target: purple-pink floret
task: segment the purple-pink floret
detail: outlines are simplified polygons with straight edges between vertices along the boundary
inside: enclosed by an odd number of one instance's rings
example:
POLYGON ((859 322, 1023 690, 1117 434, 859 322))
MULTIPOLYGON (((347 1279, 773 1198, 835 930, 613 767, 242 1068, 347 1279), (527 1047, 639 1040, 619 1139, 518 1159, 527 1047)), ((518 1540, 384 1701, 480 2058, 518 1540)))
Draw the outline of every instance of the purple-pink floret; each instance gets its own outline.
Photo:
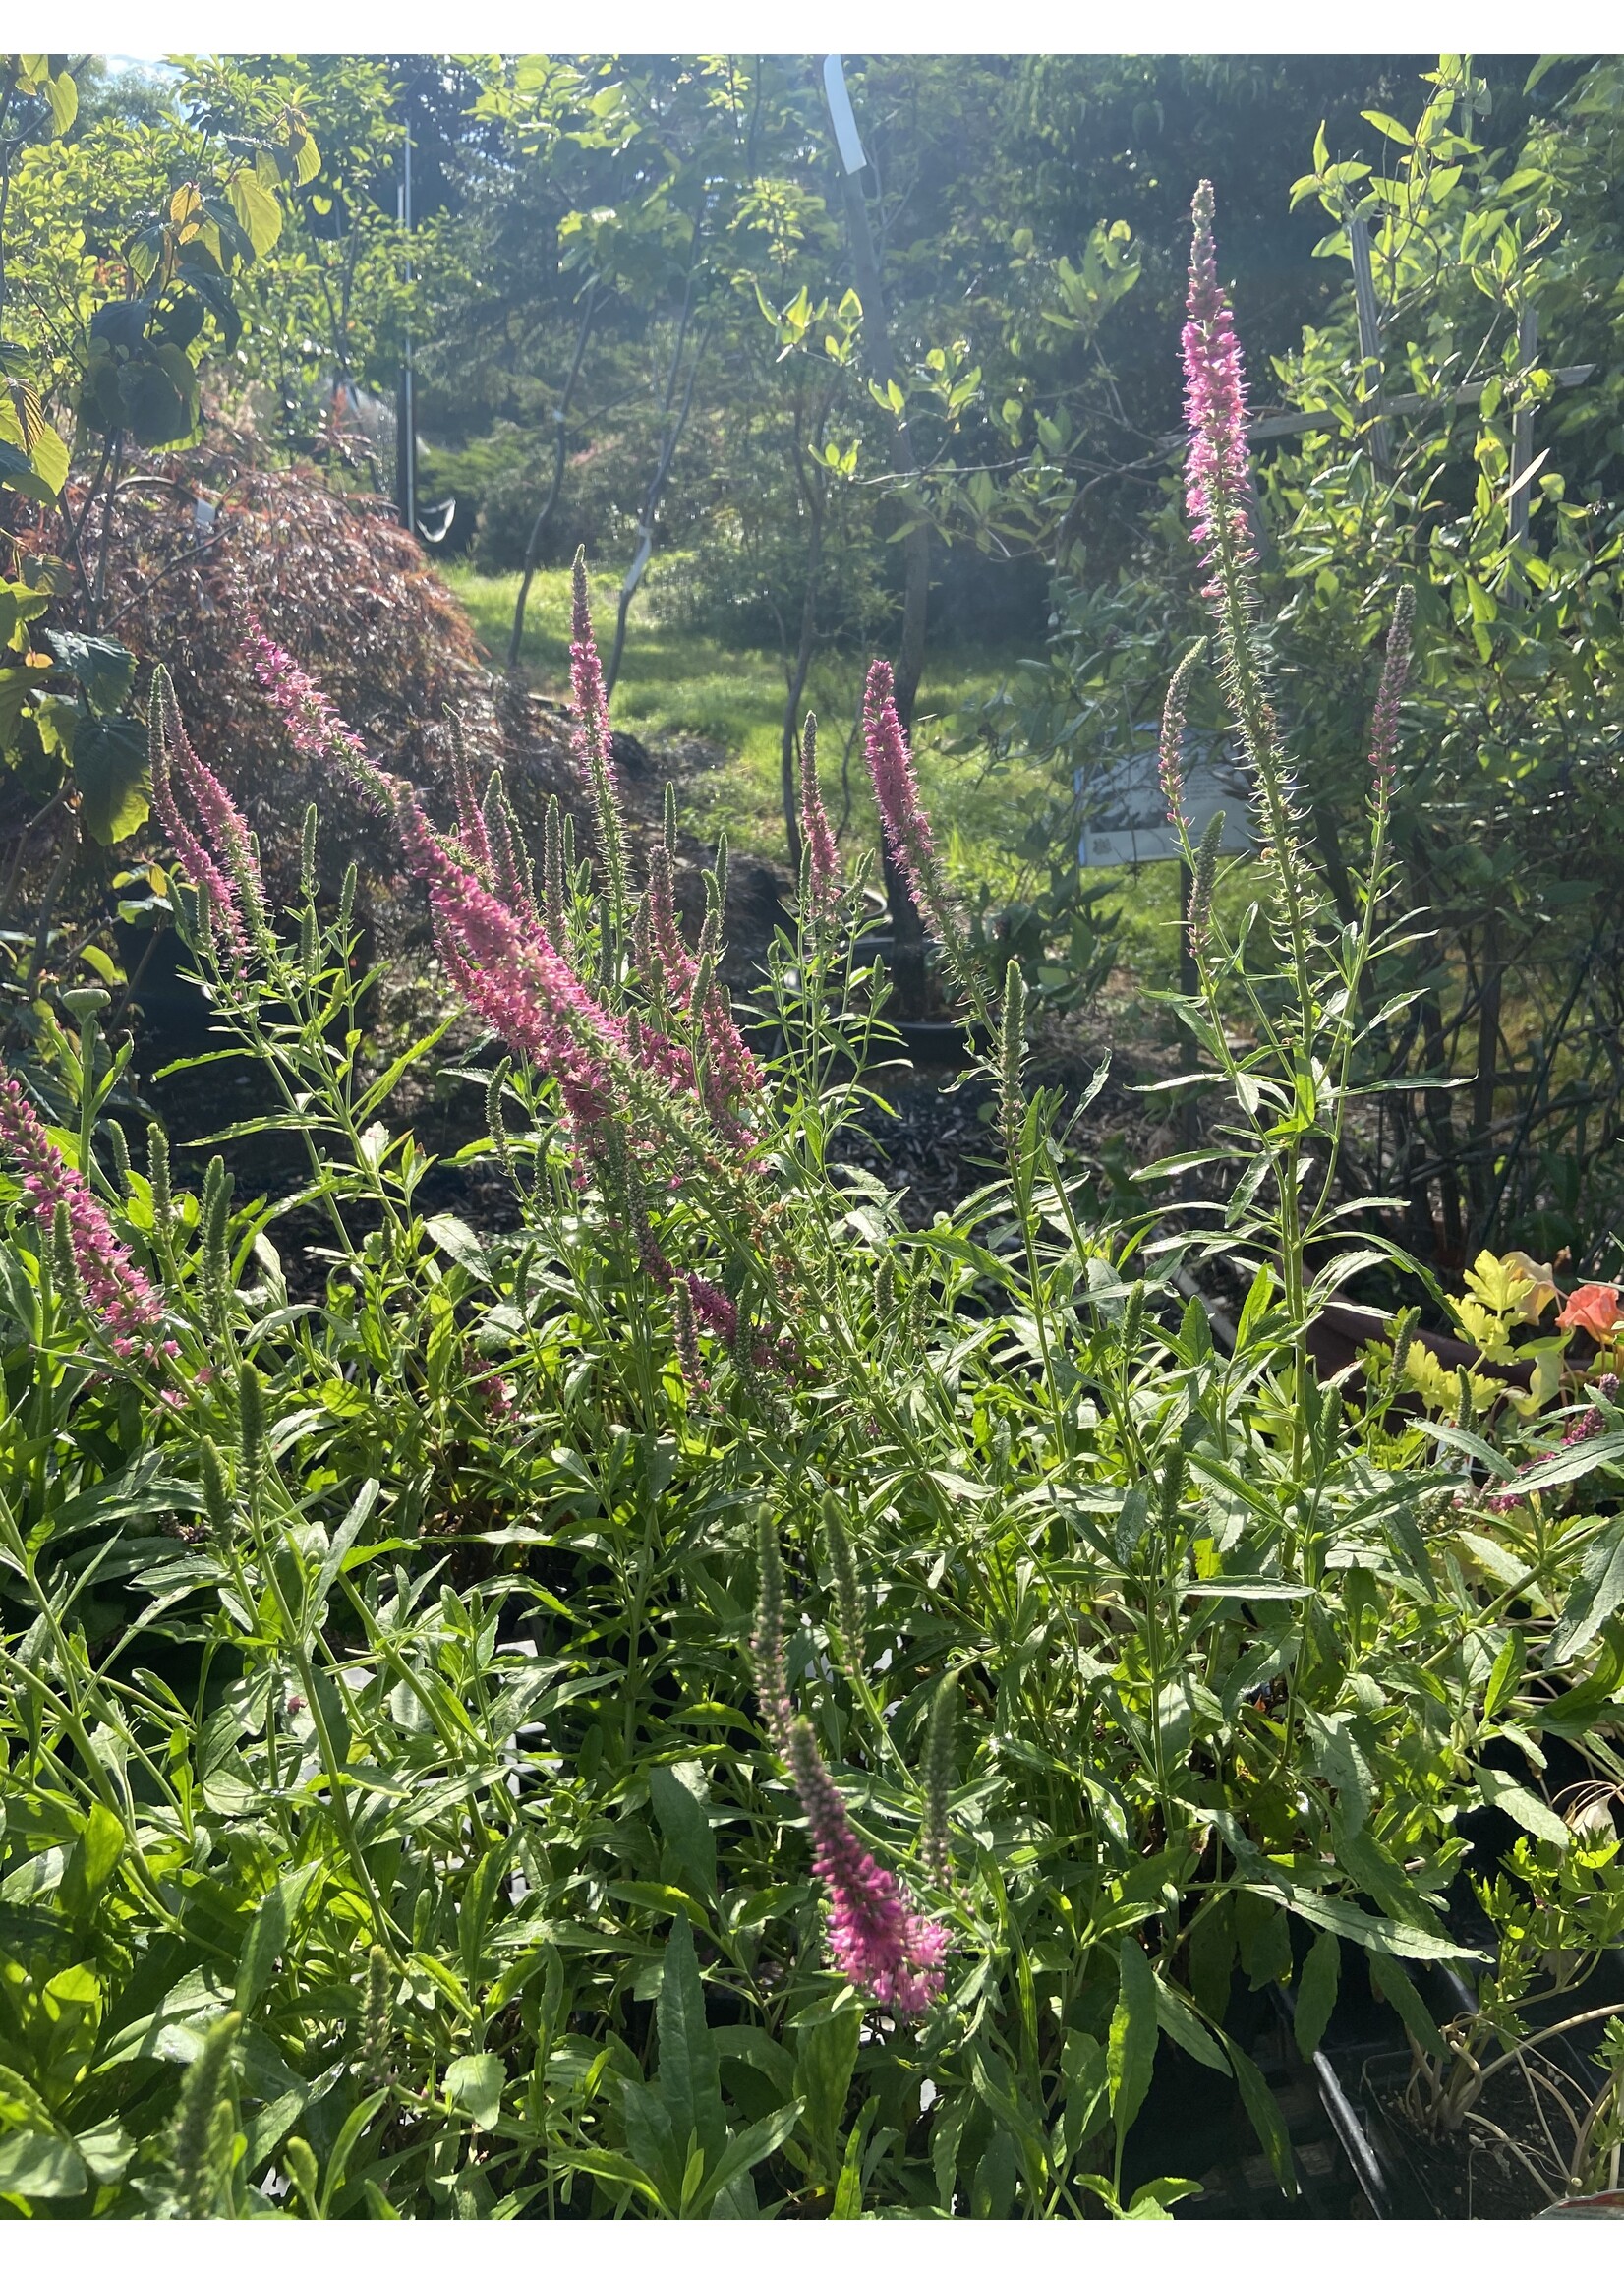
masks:
POLYGON ((865 754, 885 833, 894 860, 907 879, 915 904, 929 928, 939 937, 942 924, 936 910, 940 898, 935 847, 929 822, 920 799, 913 757, 896 706, 892 667, 881 658, 872 663, 866 683, 863 720, 865 754))
POLYGON ((920 1915, 894 1876, 877 1862, 851 1828, 841 1797, 822 1759, 810 1724, 804 1718, 793 1721, 788 1734, 788 1759, 815 1847, 814 1868, 832 1898, 828 1940, 834 1961, 850 1982, 902 2015, 920 2015, 944 1987, 944 1962, 951 1939, 946 1928, 920 1915))
POLYGON ((332 762, 377 810, 387 809, 387 784, 359 735, 346 725, 328 696, 277 642, 271 640, 257 617, 247 618, 247 652, 258 681, 282 719, 296 750, 308 760, 332 762))
POLYGON ((593 1000, 571 968, 541 932, 527 933, 516 917, 431 828, 412 789, 402 787, 397 797, 397 816, 407 868, 428 886, 436 934, 449 970, 459 989, 510 1047, 558 1079, 570 1116, 578 1127, 596 1122, 624 1102, 630 1052, 626 1027, 593 1000))
POLYGON ((819 905, 828 901, 838 885, 838 852, 818 780, 816 757, 816 723, 809 713, 803 734, 801 752, 801 828, 808 851, 812 899, 819 905))
POLYGON ((1404 587, 1399 595, 1387 643, 1382 675, 1372 720, 1369 761, 1378 790, 1385 792, 1391 790, 1398 734, 1400 706, 1410 668, 1415 606, 1414 587, 1404 587))
MULTIPOLYGON (((1224 554, 1242 565, 1251 562, 1253 552, 1245 505, 1249 474, 1244 361, 1229 306, 1218 282, 1211 185, 1203 180, 1193 202, 1194 227, 1182 344, 1186 380, 1186 413, 1189 441, 1186 464, 1186 497, 1195 543, 1205 565, 1215 570, 1224 554)), ((1217 580, 1207 588, 1207 598, 1220 597, 1217 580)))
POLYGON ((158 1337, 163 1315, 162 1302, 152 1285, 133 1262, 84 1177, 61 1154, 16 1081, 0 1072, 0 1139, 19 1165, 22 1185, 43 1229, 50 1230, 59 1203, 66 1205, 74 1254, 85 1300, 106 1325, 115 1354, 121 1358, 139 1356, 150 1361, 176 1354, 176 1343, 158 1337))
POLYGON ((154 806, 186 874, 209 903, 211 915, 225 934, 228 960, 241 971, 246 963, 249 927, 261 928, 264 922, 264 887, 246 821, 220 781, 196 753, 186 733, 168 674, 155 671, 151 693, 150 757, 154 806), (183 787, 199 821, 196 830, 187 819, 176 791, 183 787))

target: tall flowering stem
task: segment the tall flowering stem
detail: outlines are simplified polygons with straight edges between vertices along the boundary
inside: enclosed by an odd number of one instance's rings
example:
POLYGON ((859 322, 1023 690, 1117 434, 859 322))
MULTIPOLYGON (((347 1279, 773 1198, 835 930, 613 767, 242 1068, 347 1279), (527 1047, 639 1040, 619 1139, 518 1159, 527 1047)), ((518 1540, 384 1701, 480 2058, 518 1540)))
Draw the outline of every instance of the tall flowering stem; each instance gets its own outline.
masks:
POLYGON ((246 821, 216 776, 197 755, 187 736, 169 674, 161 665, 154 668, 149 696, 148 741, 154 804, 179 860, 225 934, 228 961, 240 971, 245 967, 249 934, 263 935, 268 928, 262 877, 246 821), (196 829, 186 817, 179 793, 183 791, 197 817, 196 829))
POLYGON ((816 746, 817 725, 815 714, 808 712, 804 724, 800 755, 800 812, 802 841, 806 850, 811 903, 815 909, 826 906, 839 886, 839 864, 837 847, 822 795, 817 769, 816 746))
POLYGON ((917 909, 984 1024, 992 1023, 991 1008, 983 982, 967 957, 951 904, 930 824, 921 802, 914 758, 896 706, 892 667, 881 658, 872 663, 865 688, 863 723, 865 756, 888 844, 898 866, 906 878, 917 909))
POLYGON ((810 1723, 802 1717, 791 1723, 787 1739, 788 1760, 813 1841, 815 1871, 830 1895, 829 1946, 834 1962, 849 1981, 901 2015, 918 2016, 942 1991, 950 1936, 945 1928, 921 1915, 893 1874, 880 1865, 853 1831, 840 1793, 823 1761, 810 1723))
POLYGON ((500 899, 533 930, 543 929, 543 919, 537 904, 528 856, 525 852, 516 817, 507 798, 500 771, 493 770, 480 813, 489 850, 492 875, 500 899))
POLYGON ((1203 179, 1192 203, 1193 235, 1183 336, 1187 422, 1186 501, 1194 542, 1209 577, 1203 590, 1216 621, 1224 682, 1254 778, 1262 834, 1274 863, 1274 885, 1301 1001, 1310 1000, 1307 967, 1309 910, 1292 787, 1256 643, 1254 570, 1256 556, 1248 517, 1250 476, 1244 362, 1229 306, 1218 281, 1212 186, 1203 179))
POLYGON ((508 1045, 558 1080, 572 1121, 581 1129, 625 1106, 633 1059, 626 1027, 597 1004, 543 933, 531 932, 432 830, 411 788, 400 787, 395 810, 407 867, 428 886, 435 922, 455 983, 508 1045))
POLYGON ((458 816, 458 833, 462 845, 476 868, 489 877, 493 867, 493 855, 484 812, 474 785, 471 765, 460 721, 454 715, 447 721, 452 752, 453 785, 458 816))
POLYGON ((755 1623, 750 1640, 757 1694, 775 1748, 786 1758, 792 1718, 789 1696, 784 1634, 784 1578, 776 1521, 770 1509, 762 1509, 758 1522, 758 1589, 755 1623))
POLYGON ((1204 650, 1204 642, 1197 641, 1187 652, 1171 677, 1165 702, 1158 746, 1158 777, 1169 821, 1183 836, 1188 837, 1188 821, 1183 802, 1184 772, 1183 757, 1189 678, 1204 650))
POLYGON ((376 765, 359 734, 347 726, 326 694, 278 643, 268 637, 258 617, 248 616, 245 647, 256 677, 284 724, 294 747, 308 760, 334 766, 377 813, 387 814, 390 808, 390 779, 376 765))
POLYGON ((624 832, 613 769, 607 693, 591 621, 585 554, 578 551, 573 567, 571 677, 577 723, 573 744, 594 802, 600 850, 609 887, 610 905, 617 932, 624 929, 629 896, 624 832))
POLYGON ((62 1155, 14 1078, 0 1065, 0 1143, 15 1161, 37 1221, 49 1238, 61 1210, 66 1221, 75 1273, 87 1307, 102 1321, 116 1356, 156 1362, 161 1356, 175 1354, 177 1346, 160 1335, 164 1308, 155 1287, 134 1263, 84 1176, 62 1155))
POLYGON ((1398 594, 1387 641, 1382 674, 1371 725, 1369 761, 1372 775, 1372 787, 1379 809, 1384 809, 1393 788, 1400 706, 1410 672, 1416 606, 1416 588, 1405 585, 1398 594))
POLYGON ((148 733, 149 768, 153 791, 153 806, 174 854, 207 909, 206 924, 217 925, 224 936, 222 960, 240 974, 246 969, 248 955, 247 934, 236 891, 183 812, 178 800, 158 707, 154 701, 149 707, 148 733))

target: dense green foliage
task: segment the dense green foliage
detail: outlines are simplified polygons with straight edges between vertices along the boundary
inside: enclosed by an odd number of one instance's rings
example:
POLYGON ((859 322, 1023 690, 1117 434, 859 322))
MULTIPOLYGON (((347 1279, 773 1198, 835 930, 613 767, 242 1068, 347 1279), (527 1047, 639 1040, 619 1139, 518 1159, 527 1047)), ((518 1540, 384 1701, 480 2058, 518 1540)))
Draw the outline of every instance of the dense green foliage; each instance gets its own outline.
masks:
POLYGON ((1283 2194, 1299 2185, 1280 2106, 1259 2070, 1258 1995, 1289 1988, 1299 2051, 1366 1988, 1407 2047, 1417 2135, 1456 2152, 1502 2136, 1493 2079, 1522 2079, 1531 2204, 1615 2185, 1624 2148, 1620 2012, 1603 1969, 1624 1917, 1624 1341, 1614 1240, 1618 384, 1558 397, 1545 359, 1602 362, 1616 329, 1616 61, 1560 66, 1482 129, 1489 87, 1444 58, 1416 118, 1381 109, 1392 173, 1251 132, 1285 89, 1344 88, 1344 67, 1041 59, 874 63, 850 77, 876 164, 866 204, 832 164, 818 82, 798 62, 743 59, 234 59, 136 102, 58 57, 10 57, 0 114, 7 333, 5 775, 31 799, 6 877, 15 1043, 0 1071, 0 2211, 7 2218, 1158 2217, 1199 2189, 1156 2097, 1185 2065, 1249 2126, 1283 2194), (724 837, 696 938, 678 929, 674 801, 663 836, 625 831, 581 566, 571 602, 577 799, 590 851, 554 799, 531 846, 498 774, 414 764, 435 666, 470 666, 404 531, 382 536, 381 451, 322 399, 383 384, 412 327, 449 474, 485 483, 478 545, 533 572, 585 527, 624 562, 609 680, 658 545, 673 622, 767 640, 785 697, 776 754, 799 876, 737 1018, 718 973, 727 904, 724 837), (1187 1035, 1186 1073, 1160 1086, 1195 1140, 1101 1183, 1077 1114, 1039 1079, 1035 1013, 1098 983, 1114 946, 1069 855, 1083 787, 1163 709, 1162 776, 1178 816, 1186 722, 1234 739, 1262 858, 1224 858, 1178 821, 1189 880, 1178 990, 1161 1006, 1187 1035), (870 673, 861 730, 892 861, 893 922, 926 923, 973 1062, 960 1083, 982 1115, 986 1181, 911 1229, 900 1195, 844 1159, 898 999, 876 951, 872 864, 829 836, 811 731, 796 745, 815 662, 839 690, 858 644, 897 634, 900 669, 870 673), (1018 907, 956 901, 920 805, 905 719, 920 682, 920 564, 1024 554, 1059 572, 1049 661, 979 724, 993 760, 1054 782, 1009 831, 1036 882, 1018 907), (1209 104, 1223 160, 1291 158, 1302 249, 1328 219, 1309 325, 1278 278, 1280 386, 1318 423, 1260 456, 1254 508, 1217 272, 1198 271, 1190 558, 1170 474, 1182 184, 1168 182, 1209 104), (122 975, 85 930, 52 929, 76 859, 158 845, 126 907, 174 924, 210 1039, 192 1069, 232 1086, 202 1174, 133 1101, 122 975), (427 890, 443 1016, 406 1041, 373 1032, 357 908, 427 890), (427 1068, 483 1095, 485 1134, 450 1164, 494 1175, 493 1222, 430 1198, 443 1170, 400 1110, 427 1068), (209 387, 252 437, 227 478, 236 521, 184 549, 209 387), (1384 331, 1379 376, 1358 337, 1338 262, 1367 226, 1384 331), (375 707, 368 750, 251 617, 375 707), (413 274, 389 217, 407 121, 422 168, 413 274), (267 1134, 298 1151, 300 1179, 274 1197, 244 1165, 267 1134), (1537 403, 1526 525, 1511 493, 1515 425, 1537 403))

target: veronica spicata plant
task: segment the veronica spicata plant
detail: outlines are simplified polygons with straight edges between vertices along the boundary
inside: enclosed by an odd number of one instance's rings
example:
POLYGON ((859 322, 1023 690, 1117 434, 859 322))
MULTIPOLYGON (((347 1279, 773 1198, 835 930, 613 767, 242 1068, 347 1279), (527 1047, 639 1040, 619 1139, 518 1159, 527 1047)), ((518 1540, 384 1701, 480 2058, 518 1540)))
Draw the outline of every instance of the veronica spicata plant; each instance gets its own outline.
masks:
MULTIPOLYGON (((675 811, 645 833, 624 812, 582 581, 571 655, 579 784, 527 845, 498 771, 482 788, 464 745, 425 787, 390 779, 292 656, 250 628, 253 667, 296 746, 391 826, 435 942, 445 1016, 384 1064, 369 1056, 353 956, 355 882, 319 904, 314 809, 293 909, 267 908, 250 834, 195 760, 161 673, 148 705, 179 919, 213 1030, 207 1061, 247 1077, 246 1104, 197 1177, 154 1126, 143 1168, 105 1107, 90 1008, 73 1132, 7 1088, 0 1431, 1 2198, 37 2216, 1162 2215, 1221 2160, 1220 2135, 1156 2118, 1168 2041, 1210 2072, 1214 2122, 1249 2121, 1284 2190, 1297 2186, 1288 2129, 1256 2061, 1259 1991, 1289 1980, 1305 2049, 1326 2028, 1345 1961, 1413 2000, 1409 1966, 1458 1954, 1445 1904, 1467 1855, 1462 1811, 1528 1800, 1484 1751, 1503 1737, 1532 1763, 1552 1726, 1598 1757, 1623 1664, 1619 1519, 1604 1494, 1624 1434, 1600 1383, 1571 1372, 1576 1409, 1418 1414, 1393 1342, 1341 1384, 1319 1379, 1307 1332, 1358 1255, 1327 1195, 1362 1024, 1377 1018, 1387 765, 1402 719, 1403 610, 1372 730, 1372 858, 1360 926, 1335 927, 1303 853, 1247 587, 1242 377, 1202 194, 1189 308, 1190 496, 1221 660, 1254 779, 1268 909, 1226 922, 1210 845, 1191 847, 1198 994, 1187 1004, 1236 1126, 1217 1233, 1158 1206, 1101 1214, 1073 1128, 1036 1080, 1019 968, 997 1003, 980 992, 882 668, 870 679, 867 743, 888 831, 972 1016, 996 1174, 955 1213, 911 1229, 895 1191, 841 1159, 870 1063, 895 1045, 859 863, 843 874, 805 728, 800 893, 747 1007, 723 986, 726 845, 704 874, 702 922, 679 922, 675 811), (432 1060, 478 1094, 471 1141, 436 1165, 397 1110, 406 1076, 432 1060), (1218 1239, 1255 1267, 1230 1348, 1186 1283, 1218 1239), (482 1160, 504 1182, 505 1231, 428 1204, 425 1177, 482 1160), (226 1156, 268 1137, 302 1166, 291 1191, 237 1197, 226 1156)), ((1167 784, 1178 809, 1180 675, 1169 707, 1167 784)))

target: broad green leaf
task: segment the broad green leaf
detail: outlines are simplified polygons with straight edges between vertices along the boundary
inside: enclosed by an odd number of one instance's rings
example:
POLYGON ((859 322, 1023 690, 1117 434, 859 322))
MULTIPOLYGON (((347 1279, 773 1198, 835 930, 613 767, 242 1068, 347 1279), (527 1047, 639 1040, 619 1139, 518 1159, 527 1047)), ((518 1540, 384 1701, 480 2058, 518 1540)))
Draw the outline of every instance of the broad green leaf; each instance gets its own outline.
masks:
POLYGON ((722 2157, 696 2197, 701 2204, 713 2202, 747 2172, 777 2150, 792 2133, 802 2114, 802 2103, 795 2101, 754 2124, 729 2140, 722 2157))
POLYGON ((0 438, 0 489, 9 489, 36 503, 48 506, 54 505, 60 484, 53 485, 31 456, 8 440, 0 438))
POLYGON ((86 1826, 70 1857, 63 1877, 62 1897, 65 1906, 75 1912, 87 1912, 119 1861, 125 1845, 125 1830, 119 1819, 98 1800, 91 1804, 86 1826))
POLYGON ((0 2140, 0 2192, 46 2199, 78 2196, 87 2190, 89 2175, 75 2143, 55 2133, 29 2129, 11 2133, 0 2140))
POLYGON ((1298 2190, 1289 2136, 1280 2108, 1257 2067, 1245 2052, 1231 2042, 1228 2048, 1243 2100, 1249 2119, 1283 2192, 1292 2197, 1298 2190))
POLYGON ((53 425, 42 422, 31 442, 29 456, 34 471, 49 487, 54 496, 59 495, 68 475, 70 460, 67 444, 53 425))
POLYGON ((282 213, 278 200, 250 170, 244 169, 232 176, 226 192, 232 210, 251 244, 256 255, 262 257, 275 245, 282 231, 282 213))
POLYGON ((1175 2176, 1166 2176, 1146 2183, 1136 2189, 1122 2216, 1130 2220, 1170 2219, 1172 2203, 1203 2191, 1201 2183, 1192 2179, 1175 2176))
POLYGON ((1498 1715, 1502 1704, 1515 1693, 1520 1685, 1526 1662, 1526 1648, 1520 1634, 1513 1629, 1508 1636, 1496 1658, 1484 1695, 1481 1717, 1483 1722, 1491 1722, 1498 1715))
POLYGON ((1616 1517, 1592 1545, 1577 1580, 1543 1653, 1546 1665, 1564 1664, 1586 1647, 1624 1599, 1624 1517, 1616 1517))
POLYGON ((491 2052, 462 2056, 449 2064, 445 2072, 445 2084, 454 2104, 466 2114, 480 2129, 488 2131, 493 2128, 498 2117, 505 2072, 500 2059, 491 2052))
POLYGON ((1352 1732, 1349 1714, 1320 1715, 1309 1709, 1305 1711, 1319 1776, 1338 1793, 1342 1818, 1350 1834, 1358 1836, 1365 1821, 1375 1790, 1371 1770, 1352 1732))
POLYGON ((146 737, 138 721, 122 716, 104 718, 85 710, 80 715, 73 733, 71 764, 85 825, 98 845, 111 845, 131 836, 145 820, 149 811, 146 737))
POLYGON ((1158 2030, 1155 1977, 1142 1948, 1131 1936, 1123 1938, 1119 1947, 1119 1996, 1110 2026, 1107 2060, 1111 2112, 1119 2144, 1126 2138, 1148 2090, 1154 2066, 1158 2030))
POLYGON ((332 2148, 323 2182, 320 2209, 323 2218, 329 2214, 333 2200, 344 2184, 351 2155, 371 2122, 389 2097, 387 2089, 381 2088, 364 2098, 347 2116, 332 2148))
POLYGON ((285 1947, 292 1920, 305 1890, 318 1866, 312 1863, 279 1880, 263 1897, 250 1924, 241 1953, 232 2004, 246 2017, 254 2012, 266 1989, 285 1947))
POLYGON ((1252 1891, 1291 1909, 1314 1926, 1333 1932, 1376 1953, 1415 1959, 1474 1958, 1480 1953, 1410 1925, 1364 1911, 1349 1900, 1312 1891, 1259 1885, 1252 1891))
POLYGON ((1297 2045, 1305 2060, 1311 2059, 1322 2038, 1336 2003, 1340 1974, 1340 1944, 1334 1932, 1318 1933, 1303 1966, 1296 1996, 1293 2027, 1297 2045))
POLYGON ((721 2095, 718 2058, 706 2017, 703 1983, 698 1964, 691 1923, 685 1915, 676 1918, 668 1934, 658 2006, 659 2088, 678 2138, 695 2133, 713 2163, 719 2162, 725 2150, 726 2130, 721 2095))
POLYGON ((1570 1844, 1571 1837, 1568 1825, 1541 1800, 1509 1773, 1478 1766, 1472 1773, 1483 1799, 1537 1837, 1565 1849, 1570 1844))
POLYGON ((137 2143, 114 2118, 75 2134, 75 2144, 91 2177, 100 2185, 111 2185, 121 2179, 135 2155, 137 2143))
POLYGON ((694 1892, 714 1903, 717 1897, 716 1844, 708 1807, 708 1781, 703 1764, 697 1761, 653 1767, 649 1775, 651 1801, 671 1859, 694 1892))
POLYGON ((423 1219, 421 1229, 437 1247, 478 1280, 490 1283, 491 1269, 480 1237, 460 1218, 450 1213, 442 1213, 423 1219))
POLYGON ((1203 2022, 1160 1976, 1153 1973, 1158 2025, 1161 2031, 1198 2062, 1222 2074, 1229 2074, 1229 2066, 1217 2042, 1203 2022))
POLYGON ((1421 1994, 1402 1965, 1392 1956, 1372 1949, 1367 1956, 1372 1984, 1395 2009, 1416 2040, 1429 2053, 1442 2058, 1446 2052, 1444 2041, 1421 1994))
POLYGON ((1421 1934, 1430 1932, 1433 1914, 1400 1864, 1366 1828, 1352 1832, 1340 1809, 1332 1815, 1332 1846, 1338 1863, 1361 1891, 1377 1902, 1391 1919, 1402 1921, 1421 1934))
POLYGON ((832 2162, 858 2051, 862 2018, 861 2002, 854 1996, 815 2023, 797 2031, 797 2052, 793 2090, 804 2103, 808 2128, 827 2158, 832 2162))
POLYGON ((863 2134, 860 2127, 854 2126, 847 2141, 836 2188, 835 2199, 831 2214, 832 2219, 853 2219, 862 2217, 862 2194, 861 2172, 863 2134))
POLYGON ((81 684, 94 709, 105 714, 118 711, 134 684, 137 657, 119 641, 52 628, 43 634, 60 667, 81 684))

